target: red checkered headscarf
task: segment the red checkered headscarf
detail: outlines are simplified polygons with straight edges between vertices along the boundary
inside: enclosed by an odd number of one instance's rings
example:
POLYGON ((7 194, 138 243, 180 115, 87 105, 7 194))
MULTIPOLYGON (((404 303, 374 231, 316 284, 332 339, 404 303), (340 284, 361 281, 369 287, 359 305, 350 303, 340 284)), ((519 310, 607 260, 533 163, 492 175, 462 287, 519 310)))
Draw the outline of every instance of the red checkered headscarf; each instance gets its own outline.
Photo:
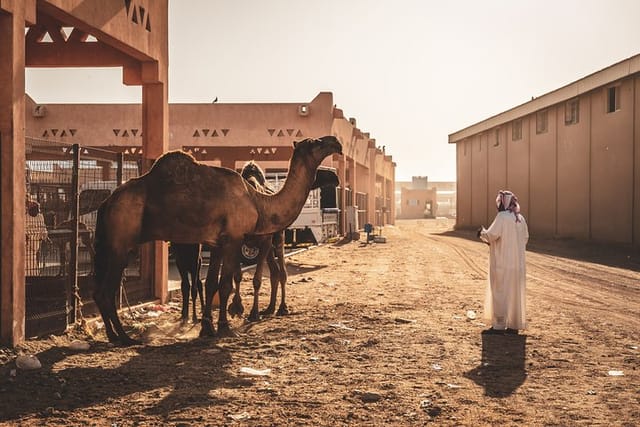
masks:
POLYGON ((498 194, 496 201, 496 206, 499 211, 506 210, 514 214, 516 218, 516 222, 520 222, 519 214, 520 212, 520 208, 517 197, 511 191, 505 190, 501 190, 498 194))

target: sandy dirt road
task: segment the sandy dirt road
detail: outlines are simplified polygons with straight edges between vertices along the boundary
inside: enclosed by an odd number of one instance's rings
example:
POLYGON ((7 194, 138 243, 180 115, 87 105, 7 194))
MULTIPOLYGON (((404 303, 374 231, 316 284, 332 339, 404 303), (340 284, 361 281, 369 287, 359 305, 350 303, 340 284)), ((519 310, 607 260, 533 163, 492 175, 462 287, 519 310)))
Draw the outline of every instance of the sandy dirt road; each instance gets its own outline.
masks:
MULTIPOLYGON (((152 425, 327 426, 344 425, 373 426, 470 425, 631 426, 640 424, 640 260, 637 250, 579 244, 575 242, 531 239, 527 254, 527 297, 529 329, 516 336, 483 335, 482 306, 487 277, 488 249, 469 231, 454 231, 451 219, 401 221, 381 231, 388 242, 377 244, 360 241, 324 245, 288 258, 290 278, 287 295, 291 315, 282 317, 269 317, 253 324, 237 317, 231 322, 237 338, 197 339, 199 325, 181 326, 178 310, 140 312, 138 320, 127 322, 146 345, 127 348, 109 346, 101 329, 92 337, 75 330, 64 336, 28 341, 17 350, 36 355, 44 366, 36 371, 15 370, 12 350, 0 351, 0 422, 4 425, 99 425, 119 426, 152 425), (68 343, 78 338, 90 341, 90 351, 70 351, 68 343)), ((247 314, 252 300, 251 274, 245 272, 242 293, 247 314)), ((268 285, 266 277, 261 292, 261 308, 267 306, 268 285)))

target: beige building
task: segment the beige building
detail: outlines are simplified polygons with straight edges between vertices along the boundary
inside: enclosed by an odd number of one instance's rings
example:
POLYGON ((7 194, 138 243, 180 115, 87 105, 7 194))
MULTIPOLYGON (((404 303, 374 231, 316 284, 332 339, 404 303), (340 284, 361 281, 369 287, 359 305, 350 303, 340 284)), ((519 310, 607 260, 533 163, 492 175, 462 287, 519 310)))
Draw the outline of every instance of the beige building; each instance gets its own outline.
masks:
MULTIPOLYGON (((391 157, 375 146, 375 139, 357 127, 355 118, 346 119, 341 109, 335 106, 332 92, 322 92, 310 101, 289 103, 195 104, 169 104, 169 150, 183 149, 208 164, 239 170, 247 160, 256 160, 267 173, 273 172, 286 173, 293 150, 293 142, 307 138, 334 135, 342 142, 344 155, 327 158, 322 165, 336 169, 341 181, 338 197, 338 207, 357 206, 360 228, 367 222, 376 225, 393 224, 396 209, 392 202, 395 183, 395 165, 391 157)), ((100 147, 128 153, 139 153, 142 148, 141 113, 139 104, 38 104, 28 98, 27 106, 26 135, 31 138, 94 147, 100 147)), ((345 230, 346 215, 341 215, 341 233, 345 230)))
POLYGON ((558 89, 449 135, 449 142, 457 145, 457 227, 474 227, 489 224, 495 215, 495 197, 498 190, 509 189, 516 193, 532 234, 638 245, 640 241, 640 54, 615 64, 558 89))
POLYGON ((456 182, 430 182, 426 176, 414 176, 411 181, 396 181, 395 193, 396 217, 400 219, 430 218, 439 217, 455 217, 455 211, 456 205, 455 194, 456 182))

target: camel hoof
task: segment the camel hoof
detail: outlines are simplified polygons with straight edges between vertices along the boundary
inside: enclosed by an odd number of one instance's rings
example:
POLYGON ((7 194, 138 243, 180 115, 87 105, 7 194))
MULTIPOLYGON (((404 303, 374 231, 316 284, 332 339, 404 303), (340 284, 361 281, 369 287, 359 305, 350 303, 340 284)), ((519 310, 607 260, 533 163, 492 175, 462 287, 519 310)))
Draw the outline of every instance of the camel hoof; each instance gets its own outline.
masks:
POLYGON ((203 318, 201 322, 201 329, 199 335, 201 338, 214 337, 216 336, 215 330, 212 323, 210 319, 205 319, 203 318))
POLYGON ((252 310, 251 314, 248 316, 247 320, 250 322, 256 322, 260 320, 261 318, 260 314, 256 311, 252 310))
POLYGON ((260 315, 264 316, 268 316, 273 315, 275 310, 274 309, 273 307, 267 307, 266 309, 260 312, 260 315))
POLYGON ((239 335, 232 330, 231 329, 228 324, 219 324, 218 327, 218 336, 223 337, 236 337, 239 335))
POLYGON ((241 317, 244 312, 244 308, 241 302, 236 302, 235 300, 229 305, 228 309, 228 313, 233 317, 241 317))
POLYGON ((290 314, 288 309, 289 308, 285 306, 279 308, 276 314, 278 316, 283 316, 288 315, 290 314))

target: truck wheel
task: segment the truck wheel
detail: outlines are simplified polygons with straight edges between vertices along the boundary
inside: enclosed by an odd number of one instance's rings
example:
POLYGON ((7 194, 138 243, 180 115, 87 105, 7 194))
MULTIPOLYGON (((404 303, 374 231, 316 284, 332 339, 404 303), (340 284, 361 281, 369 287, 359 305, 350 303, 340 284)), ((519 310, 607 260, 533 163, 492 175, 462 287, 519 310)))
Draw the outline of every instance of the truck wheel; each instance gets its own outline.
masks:
POLYGON ((241 260, 242 264, 247 265, 251 265, 256 263, 256 259, 259 253, 259 248, 248 246, 243 243, 241 247, 241 260))

